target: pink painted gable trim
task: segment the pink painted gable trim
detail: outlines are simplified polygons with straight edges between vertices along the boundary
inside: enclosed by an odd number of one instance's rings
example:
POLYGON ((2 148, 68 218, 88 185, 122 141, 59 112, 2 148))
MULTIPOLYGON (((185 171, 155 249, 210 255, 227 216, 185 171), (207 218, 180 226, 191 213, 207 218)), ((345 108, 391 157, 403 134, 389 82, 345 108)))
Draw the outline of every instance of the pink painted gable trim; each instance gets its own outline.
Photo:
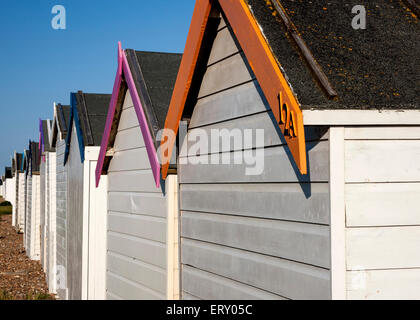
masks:
POLYGON ((159 189, 160 185, 160 165, 156 151, 143 109, 127 59, 121 47, 121 43, 119 41, 118 48, 118 70, 116 76, 105 128, 102 140, 101 147, 96 169, 96 186, 98 187, 106 154, 112 124, 115 113, 116 105, 120 89, 123 73, 124 73, 127 84, 134 106, 147 151, 148 156, 152 170, 156 185, 159 189))
POLYGON ((123 59, 124 53, 121 47, 121 43, 118 41, 118 66, 116 76, 114 83, 113 91, 108 112, 104 133, 102 138, 100 151, 95 173, 96 175, 96 187, 98 187, 100 180, 103 166, 107 150, 107 147, 113 120, 115 113, 116 105, 120 89, 122 78, 122 69, 123 59))
POLYGON ((148 156, 152 170, 153 175, 156 183, 156 187, 159 188, 160 186, 160 169, 161 169, 157 154, 150 131, 148 126, 146 117, 144 113, 143 108, 135 84, 134 80, 132 76, 126 56, 124 54, 123 59, 123 69, 127 83, 137 116, 143 136, 148 156))

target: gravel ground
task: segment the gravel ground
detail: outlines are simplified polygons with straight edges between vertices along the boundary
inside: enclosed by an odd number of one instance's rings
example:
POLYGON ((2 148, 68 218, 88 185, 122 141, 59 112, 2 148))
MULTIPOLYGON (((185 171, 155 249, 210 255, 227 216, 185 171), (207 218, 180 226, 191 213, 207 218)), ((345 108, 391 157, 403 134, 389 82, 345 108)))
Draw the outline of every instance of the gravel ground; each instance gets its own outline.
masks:
POLYGON ((30 260, 26 255, 23 245, 23 234, 17 234, 11 224, 12 215, 0 215, 0 300, 4 299, 21 300, 37 300, 54 299, 48 292, 45 275, 39 262, 30 260))

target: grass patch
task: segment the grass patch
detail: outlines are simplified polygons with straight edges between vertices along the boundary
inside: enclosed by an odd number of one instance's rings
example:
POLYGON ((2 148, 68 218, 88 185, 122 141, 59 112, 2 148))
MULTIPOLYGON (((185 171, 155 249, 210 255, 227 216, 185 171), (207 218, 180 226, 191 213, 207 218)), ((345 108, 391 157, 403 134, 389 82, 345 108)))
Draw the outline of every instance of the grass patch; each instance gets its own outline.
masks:
MULTIPOLYGON (((27 294, 24 300, 54 300, 53 296, 49 294, 45 293, 30 293, 28 294, 27 294)), ((8 292, 4 290, 0 290, 0 301, 3 300, 17 300, 15 297, 8 292)))
POLYGON ((12 206, 0 206, 0 216, 4 215, 8 215, 12 214, 12 206))

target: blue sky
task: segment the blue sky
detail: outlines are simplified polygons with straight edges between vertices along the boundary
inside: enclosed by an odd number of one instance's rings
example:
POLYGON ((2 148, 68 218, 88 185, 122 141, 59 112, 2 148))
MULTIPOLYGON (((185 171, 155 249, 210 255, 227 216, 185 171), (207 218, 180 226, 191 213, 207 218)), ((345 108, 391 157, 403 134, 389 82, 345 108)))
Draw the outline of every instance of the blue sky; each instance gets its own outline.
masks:
POLYGON ((3 175, 5 166, 10 166, 10 160, 14 151, 22 152, 27 147, 29 139, 38 140, 38 119, 53 119, 53 102, 69 104, 70 92, 79 90, 98 93, 111 93, 116 69, 117 42, 121 41, 124 48, 149 51, 182 52, 184 48, 195 0, 165 0, 161 1, 139 0, 15 0, 0 2, 0 37, 1 41, 0 64, 0 175, 3 175), (66 30, 54 30, 50 24, 54 16, 51 11, 55 5, 63 5, 66 10, 66 30))

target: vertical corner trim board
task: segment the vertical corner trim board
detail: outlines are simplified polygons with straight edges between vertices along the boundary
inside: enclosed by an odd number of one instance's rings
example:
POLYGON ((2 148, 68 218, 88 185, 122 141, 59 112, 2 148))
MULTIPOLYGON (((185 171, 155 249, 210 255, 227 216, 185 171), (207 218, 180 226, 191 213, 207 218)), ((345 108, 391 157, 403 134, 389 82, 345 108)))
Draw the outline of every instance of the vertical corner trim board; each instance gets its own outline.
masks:
POLYGON ((177 175, 172 175, 172 174, 167 177, 167 204, 167 255, 168 253, 167 262, 168 266, 167 277, 167 298, 170 300, 179 300, 180 296, 179 292, 180 286, 179 250, 178 252, 179 244, 179 226, 178 203, 178 182, 177 175))
POLYGON ((346 263, 345 240, 346 242, 345 225, 345 158, 344 135, 344 127, 330 127, 330 203, 331 253, 331 298, 334 300, 342 300, 346 299, 346 263))

